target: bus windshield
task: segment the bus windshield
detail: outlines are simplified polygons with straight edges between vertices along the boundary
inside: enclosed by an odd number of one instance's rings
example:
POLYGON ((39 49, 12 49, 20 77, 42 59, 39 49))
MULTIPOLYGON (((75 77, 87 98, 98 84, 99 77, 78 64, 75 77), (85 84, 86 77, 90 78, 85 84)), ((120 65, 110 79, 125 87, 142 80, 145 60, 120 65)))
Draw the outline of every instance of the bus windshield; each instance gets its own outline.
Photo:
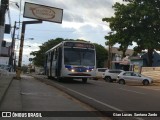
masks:
POLYGON ((79 65, 90 66, 94 66, 95 64, 95 51, 93 50, 87 49, 71 48, 64 48, 64 64, 67 65, 79 65))

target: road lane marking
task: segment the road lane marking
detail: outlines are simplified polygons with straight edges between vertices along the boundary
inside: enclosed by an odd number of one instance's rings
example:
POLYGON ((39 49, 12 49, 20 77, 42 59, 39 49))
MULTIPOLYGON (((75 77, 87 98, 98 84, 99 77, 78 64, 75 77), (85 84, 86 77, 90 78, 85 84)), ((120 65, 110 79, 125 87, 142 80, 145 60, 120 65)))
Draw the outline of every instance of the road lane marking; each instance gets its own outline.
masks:
POLYGON ((131 92, 139 94, 147 94, 145 93, 139 92, 131 90, 120 88, 119 89, 121 90, 131 92))
POLYGON ((68 90, 80 95, 94 101, 99 103, 114 110, 119 111, 124 111, 115 107, 102 102, 97 100, 93 98, 78 92, 69 88, 67 88, 62 85, 58 84, 60 86, 68 90))
POLYGON ((67 89, 75 93, 87 98, 101 104, 114 110, 119 111, 124 111, 122 110, 108 104, 104 103, 93 98, 78 92, 68 88, 67 89))
MULTIPOLYGON (((54 83, 61 87, 65 89, 80 95, 86 98, 94 101, 107 107, 112 109, 116 111, 122 112, 126 112, 125 111, 110 105, 102 102, 93 98, 81 93, 76 91, 69 88, 67 88, 64 86, 58 83, 54 83)), ((139 117, 132 117, 138 120, 145 120, 139 117)))

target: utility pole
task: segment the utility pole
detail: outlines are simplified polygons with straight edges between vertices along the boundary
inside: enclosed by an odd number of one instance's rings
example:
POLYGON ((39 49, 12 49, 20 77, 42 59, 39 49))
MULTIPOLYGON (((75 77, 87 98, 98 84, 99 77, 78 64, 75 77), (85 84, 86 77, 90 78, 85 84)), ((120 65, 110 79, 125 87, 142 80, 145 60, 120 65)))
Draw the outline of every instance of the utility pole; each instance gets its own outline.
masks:
POLYGON ((0 13, 0 57, 2 52, 1 50, 2 44, 2 42, 4 38, 4 32, 5 26, 4 28, 5 22, 5 15, 6 11, 9 7, 9 0, 1 0, 0 13))
POLYGON ((16 70, 16 77, 17 79, 21 79, 20 75, 21 73, 22 57, 23 51, 24 38, 25 32, 26 23, 27 24, 33 24, 42 23, 42 21, 40 20, 38 21, 24 21, 23 20, 22 25, 21 37, 20 44, 19 55, 18 66, 16 70))
POLYGON ((108 57, 108 68, 111 69, 112 67, 112 46, 109 44, 108 57))
MULTIPOLYGON (((13 67, 13 60, 14 54, 15 50, 14 52, 15 48, 15 37, 16 23, 17 23, 16 20, 14 25, 13 29, 14 27, 13 32, 11 46, 11 53, 9 61, 9 64, 12 69, 14 69, 15 72, 15 67, 13 67)), ((14 65, 15 65, 15 64, 14 63, 14 65)))
MULTIPOLYGON (((109 39, 109 44, 108 57, 108 68, 111 69, 112 67, 112 45, 109 39)), ((107 33, 111 36, 113 32, 112 32, 107 33)))

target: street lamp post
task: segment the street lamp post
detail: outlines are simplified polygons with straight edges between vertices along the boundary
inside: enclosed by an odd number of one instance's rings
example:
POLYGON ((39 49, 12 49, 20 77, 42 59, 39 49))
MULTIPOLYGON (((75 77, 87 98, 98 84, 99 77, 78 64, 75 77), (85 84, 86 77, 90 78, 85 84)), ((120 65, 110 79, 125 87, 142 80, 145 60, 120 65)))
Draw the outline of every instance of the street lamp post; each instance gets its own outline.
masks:
POLYGON ((34 40, 34 38, 26 38, 30 40, 34 40))
POLYGON ((23 45, 25 46, 32 47, 29 45, 23 45))

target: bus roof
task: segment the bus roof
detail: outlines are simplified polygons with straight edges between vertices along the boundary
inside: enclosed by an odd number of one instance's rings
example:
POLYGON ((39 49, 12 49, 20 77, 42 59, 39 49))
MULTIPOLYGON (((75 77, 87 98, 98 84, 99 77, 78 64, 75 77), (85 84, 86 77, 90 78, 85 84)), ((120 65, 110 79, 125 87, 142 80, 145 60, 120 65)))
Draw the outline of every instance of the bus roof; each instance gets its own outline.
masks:
POLYGON ((49 52, 62 45, 72 47, 76 47, 89 48, 87 47, 94 49, 94 45, 91 43, 87 41, 62 41, 62 42, 53 47, 44 53, 47 54, 49 52), (64 43, 69 43, 67 44, 64 43), (74 44, 73 45, 73 43, 74 43, 74 44), (76 43, 78 44, 75 44, 76 43))

